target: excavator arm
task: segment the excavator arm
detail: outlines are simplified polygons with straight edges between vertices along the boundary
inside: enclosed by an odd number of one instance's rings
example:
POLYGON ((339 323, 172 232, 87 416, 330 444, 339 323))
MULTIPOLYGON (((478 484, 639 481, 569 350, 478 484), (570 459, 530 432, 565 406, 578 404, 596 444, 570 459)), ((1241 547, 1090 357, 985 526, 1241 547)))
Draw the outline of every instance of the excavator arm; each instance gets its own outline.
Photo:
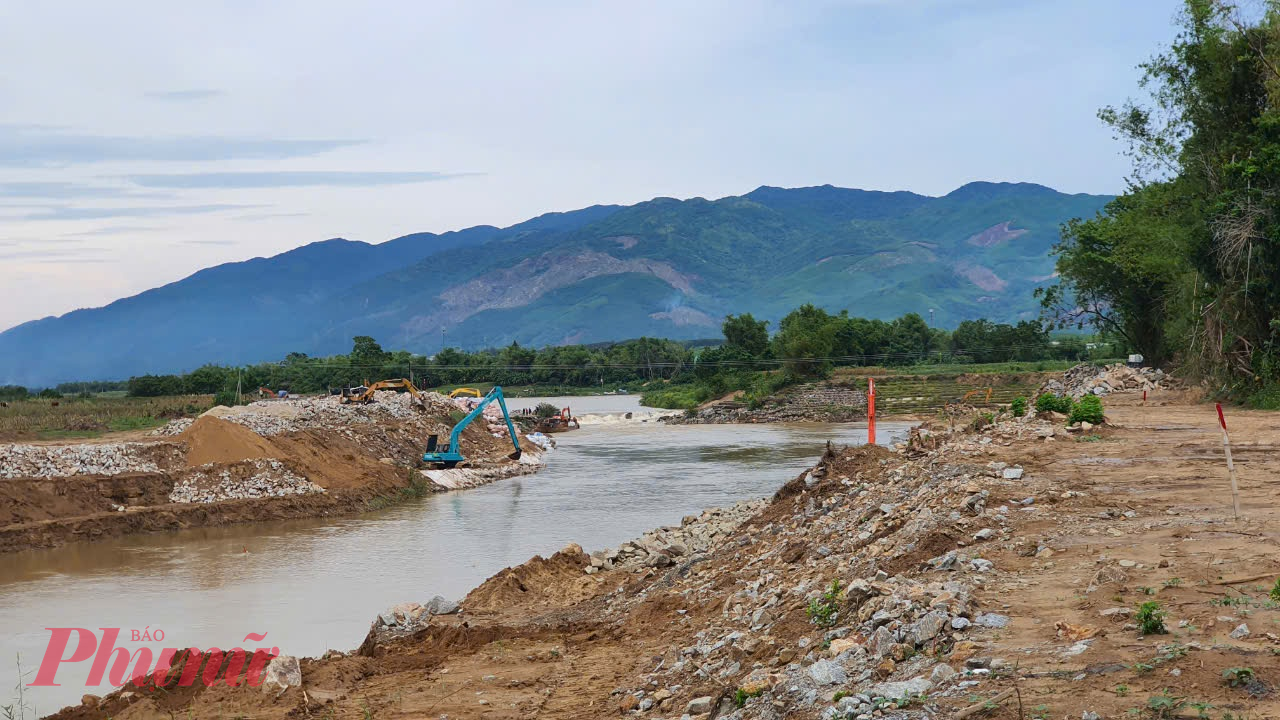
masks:
POLYGON ((519 439, 505 403, 505 399, 500 386, 495 386, 467 415, 454 426, 450 434, 449 443, 441 447, 437 445, 437 435, 429 436, 426 451, 422 458, 425 463, 441 464, 452 467, 465 460, 460 450, 461 435, 468 425, 483 413, 485 408, 496 400, 502 412, 515 451, 507 457, 517 461, 522 453, 519 443, 519 439))

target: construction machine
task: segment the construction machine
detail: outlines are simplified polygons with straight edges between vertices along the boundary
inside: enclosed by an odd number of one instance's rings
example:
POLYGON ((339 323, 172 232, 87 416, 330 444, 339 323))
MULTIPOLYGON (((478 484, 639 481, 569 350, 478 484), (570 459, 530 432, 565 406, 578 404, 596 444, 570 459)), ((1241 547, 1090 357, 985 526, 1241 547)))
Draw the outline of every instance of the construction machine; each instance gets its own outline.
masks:
POLYGON ((579 420, 573 416, 570 408, 564 407, 559 414, 539 420, 536 426, 536 431, 544 433, 556 433, 580 428, 579 420))
POLYGON ((485 395, 480 390, 468 387, 460 387, 449 393, 448 398, 453 399, 463 395, 477 398, 481 398, 485 395))
POLYGON ((466 460, 459 447, 462 433, 469 424, 482 414, 487 406, 497 400, 515 450, 508 458, 518 460, 522 453, 519 443, 519 439, 505 403, 505 399, 500 386, 494 386, 467 415, 456 424, 451 431, 448 443, 441 446, 438 442, 438 436, 434 434, 428 436, 426 451, 422 457, 422 462, 451 468, 466 460))
POLYGON ((344 389, 340 395, 340 403, 345 404, 354 403, 363 404, 376 401, 375 393, 379 390, 405 390, 411 394, 420 408, 426 409, 426 400, 421 393, 409 379, 396 379, 379 381, 362 388, 356 388, 349 390, 344 389))

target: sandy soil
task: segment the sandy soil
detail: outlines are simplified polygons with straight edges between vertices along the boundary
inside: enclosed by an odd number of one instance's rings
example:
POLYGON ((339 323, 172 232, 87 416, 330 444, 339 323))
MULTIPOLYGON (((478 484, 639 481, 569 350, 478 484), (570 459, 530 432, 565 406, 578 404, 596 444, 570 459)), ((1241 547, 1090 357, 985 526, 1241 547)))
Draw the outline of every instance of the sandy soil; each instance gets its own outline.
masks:
MULTIPOLYGON (((973 613, 998 612, 1012 619, 1007 628, 944 633, 926 650, 877 667, 876 679, 901 680, 941 662, 960 672, 973 686, 940 685, 925 702, 881 711, 885 717, 943 717, 1011 689, 1010 697, 970 716, 988 718, 1078 718, 1088 710, 1104 718, 1157 717, 1263 718, 1280 716, 1280 611, 1267 595, 1280 573, 1280 519, 1272 480, 1280 470, 1280 414, 1228 410, 1245 518, 1235 523, 1214 406, 1180 404, 1168 393, 1145 405, 1127 396, 1108 399, 1110 425, 1089 436, 997 438, 962 458, 936 458, 936 465, 1001 461, 1025 468, 1022 480, 980 479, 970 484, 990 491, 987 507, 1015 507, 999 525, 987 514, 961 521, 954 532, 915 535, 920 507, 882 522, 875 488, 888 485, 907 456, 876 449, 848 451, 827 463, 822 481, 810 486, 798 478, 787 484, 767 508, 706 556, 676 558, 673 566, 584 574, 589 559, 575 547, 497 574, 465 599, 461 615, 439 617, 413 637, 385 643, 369 642, 358 652, 302 662, 304 686, 281 693, 228 687, 177 694, 149 691, 63 711, 56 718, 244 717, 523 718, 680 717, 693 697, 710 696, 715 709, 702 717, 821 718, 835 690, 862 691, 867 683, 831 686, 815 705, 797 703, 781 684, 736 710, 732 698, 750 671, 776 673, 822 659, 824 631, 808 621, 804 598, 780 594, 766 629, 746 627, 725 658, 741 663, 736 673, 699 671, 703 656, 687 648, 716 640, 734 627, 729 605, 763 582, 782 588, 812 579, 885 571, 889 588, 941 575, 924 562, 951 549, 974 551, 995 565, 994 571, 973 577, 973 613), (837 561, 820 551, 850 520, 875 530, 860 557, 837 561), (1140 636, 1125 614, 1148 600, 1166 609, 1169 634, 1140 636), (1252 668, 1254 684, 1230 688, 1222 673, 1235 666, 1252 668), (1167 689, 1181 706, 1163 716, 1149 709, 1148 703, 1167 689), (873 493, 858 502, 838 479, 853 479, 873 493), (981 526, 1000 530, 979 547, 970 536, 981 526), (1252 630, 1246 639, 1229 636, 1243 622, 1252 630), (641 712, 635 693, 642 690, 653 706, 641 712), (1011 503, 1034 496, 1034 513, 1011 503)), ((918 491, 929 503, 954 502, 928 483, 918 491)))

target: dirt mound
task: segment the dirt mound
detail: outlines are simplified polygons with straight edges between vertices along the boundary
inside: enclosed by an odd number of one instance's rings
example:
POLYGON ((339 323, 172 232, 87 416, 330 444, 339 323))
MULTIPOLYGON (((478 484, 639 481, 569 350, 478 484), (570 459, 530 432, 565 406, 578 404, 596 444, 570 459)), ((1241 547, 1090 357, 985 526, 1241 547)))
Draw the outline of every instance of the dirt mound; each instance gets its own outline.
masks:
MULTIPOLYGON (((583 593, 577 591, 596 584, 582 571, 591 561, 579 545, 572 544, 547 559, 535 556, 524 564, 500 571, 467 595, 462 604, 465 610, 470 613, 502 610, 517 607, 527 610, 534 604, 570 600, 583 593)), ((591 590, 585 590, 588 596, 591 590)))
POLYGON ((279 454, 269 441, 256 433, 240 425, 209 415, 200 417, 177 437, 188 446, 186 461, 189 468, 212 463, 232 463, 255 459, 278 458, 279 454))

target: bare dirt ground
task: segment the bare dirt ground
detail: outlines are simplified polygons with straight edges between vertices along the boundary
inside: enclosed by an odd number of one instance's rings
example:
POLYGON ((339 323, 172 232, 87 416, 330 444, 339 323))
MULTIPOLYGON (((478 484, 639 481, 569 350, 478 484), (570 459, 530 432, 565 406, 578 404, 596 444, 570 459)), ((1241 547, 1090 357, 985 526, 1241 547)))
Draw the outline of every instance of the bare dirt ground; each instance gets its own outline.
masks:
MULTIPOLYGON (((359 651, 301 662, 303 685, 283 691, 223 687, 187 693, 143 689, 63 711, 56 718, 529 718, 678 717, 751 718, 907 717, 1052 718, 1266 718, 1280 715, 1280 605, 1268 596, 1280 575, 1280 519, 1273 479, 1280 470, 1280 414, 1228 409, 1245 517, 1235 523, 1215 408, 1169 392, 1107 398, 1108 426, 1069 434, 1061 420, 1004 421, 978 431, 933 427, 898 452, 876 448, 834 449, 811 471, 787 483, 761 512, 700 553, 678 544, 652 549, 645 563, 612 567, 608 557, 588 557, 575 547, 501 572, 467 596, 458 615, 438 616, 411 637, 366 643, 359 651), (1144 602, 1158 603, 1168 633, 1140 635, 1133 613, 1144 602), (835 578, 843 584, 827 605, 821 594, 835 578)), ((702 520, 689 518, 683 531, 696 534, 702 520)))

